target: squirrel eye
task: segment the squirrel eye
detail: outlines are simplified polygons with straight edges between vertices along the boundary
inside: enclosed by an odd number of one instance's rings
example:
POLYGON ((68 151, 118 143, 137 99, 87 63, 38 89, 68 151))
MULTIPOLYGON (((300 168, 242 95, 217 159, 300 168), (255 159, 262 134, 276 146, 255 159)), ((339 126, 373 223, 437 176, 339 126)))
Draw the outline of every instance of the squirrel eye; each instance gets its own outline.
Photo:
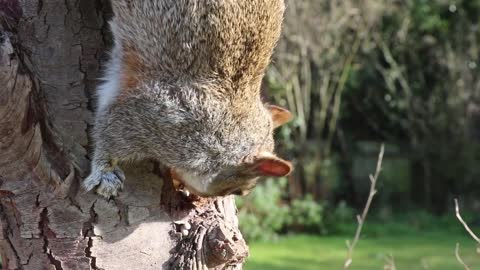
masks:
POLYGON ((244 156, 241 160, 241 163, 249 163, 253 161, 254 159, 254 155, 250 155, 252 154, 244 156))
POLYGON ((237 189, 235 190, 230 194, 241 196, 242 194, 243 196, 243 191, 241 189, 237 189))

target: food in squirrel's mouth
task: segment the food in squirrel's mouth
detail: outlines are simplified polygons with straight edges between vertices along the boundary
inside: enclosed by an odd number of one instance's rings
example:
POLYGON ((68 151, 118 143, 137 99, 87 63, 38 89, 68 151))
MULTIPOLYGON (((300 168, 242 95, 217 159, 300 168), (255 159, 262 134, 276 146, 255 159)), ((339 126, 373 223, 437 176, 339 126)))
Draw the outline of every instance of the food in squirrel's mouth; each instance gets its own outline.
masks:
POLYGON ((177 191, 185 188, 185 186, 183 182, 179 176, 174 169, 170 168, 169 167, 170 176, 174 187, 177 191))
POLYGON ((197 195, 193 190, 188 188, 184 183, 184 182, 175 170, 171 168, 168 168, 168 169, 173 186, 176 191, 181 193, 193 201, 199 201, 201 197, 202 196, 197 195))

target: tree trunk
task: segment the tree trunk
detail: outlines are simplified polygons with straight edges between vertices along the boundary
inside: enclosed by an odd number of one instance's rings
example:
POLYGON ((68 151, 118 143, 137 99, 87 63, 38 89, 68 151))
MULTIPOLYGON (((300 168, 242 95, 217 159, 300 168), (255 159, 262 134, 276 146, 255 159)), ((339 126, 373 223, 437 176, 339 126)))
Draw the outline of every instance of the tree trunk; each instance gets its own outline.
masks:
POLYGON ((0 252, 4 269, 60 270, 77 269, 241 269, 243 260, 248 255, 248 249, 237 227, 236 211, 233 198, 202 199, 194 201, 175 191, 168 174, 162 181, 159 165, 151 161, 124 167, 127 177, 124 191, 118 198, 108 201, 91 193, 85 194, 79 189, 80 183, 89 172, 89 131, 91 127, 93 95, 105 49, 111 43, 106 22, 110 12, 109 3, 105 0, 0 0, 0 252))

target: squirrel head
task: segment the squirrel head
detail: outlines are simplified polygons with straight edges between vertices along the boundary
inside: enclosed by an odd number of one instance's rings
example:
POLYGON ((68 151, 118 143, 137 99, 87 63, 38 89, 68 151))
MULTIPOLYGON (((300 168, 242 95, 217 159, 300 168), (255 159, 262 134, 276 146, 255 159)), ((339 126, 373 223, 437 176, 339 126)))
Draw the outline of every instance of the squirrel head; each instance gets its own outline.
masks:
POLYGON ((283 108, 273 105, 266 105, 268 116, 267 122, 271 124, 265 139, 253 148, 254 151, 248 154, 243 157, 237 156, 238 161, 230 159, 234 153, 230 152, 224 153, 225 157, 218 157, 220 162, 217 167, 202 173, 198 172, 202 170, 193 170, 189 171, 181 168, 172 168, 172 174, 175 180, 180 181, 188 190, 197 195, 206 197, 211 196, 240 195, 245 196, 256 186, 259 177, 281 177, 289 175, 293 168, 291 163, 276 156, 273 152, 273 129, 278 127, 290 121, 291 117, 291 113, 283 108))

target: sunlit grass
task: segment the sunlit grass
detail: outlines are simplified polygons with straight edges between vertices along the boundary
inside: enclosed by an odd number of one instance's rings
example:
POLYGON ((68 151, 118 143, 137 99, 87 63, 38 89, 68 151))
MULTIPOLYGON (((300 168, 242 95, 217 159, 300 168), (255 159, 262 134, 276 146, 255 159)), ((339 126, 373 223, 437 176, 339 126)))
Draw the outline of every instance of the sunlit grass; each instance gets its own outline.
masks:
MULTIPOLYGON (((480 269, 480 255, 475 253, 476 247, 473 240, 461 234, 435 232, 411 235, 391 235, 372 238, 362 238, 354 253, 351 270, 362 270, 383 269, 386 257, 392 254, 398 270, 422 270, 426 269, 445 270, 463 269, 456 260, 454 250, 457 242, 461 243, 461 252, 463 260, 473 269, 480 269)), ((303 235, 286 237, 274 242, 250 243, 250 257, 243 269, 250 270, 267 270, 271 269, 280 270, 323 270, 342 269, 346 254, 346 247, 345 243, 347 236, 324 237, 303 235)))

